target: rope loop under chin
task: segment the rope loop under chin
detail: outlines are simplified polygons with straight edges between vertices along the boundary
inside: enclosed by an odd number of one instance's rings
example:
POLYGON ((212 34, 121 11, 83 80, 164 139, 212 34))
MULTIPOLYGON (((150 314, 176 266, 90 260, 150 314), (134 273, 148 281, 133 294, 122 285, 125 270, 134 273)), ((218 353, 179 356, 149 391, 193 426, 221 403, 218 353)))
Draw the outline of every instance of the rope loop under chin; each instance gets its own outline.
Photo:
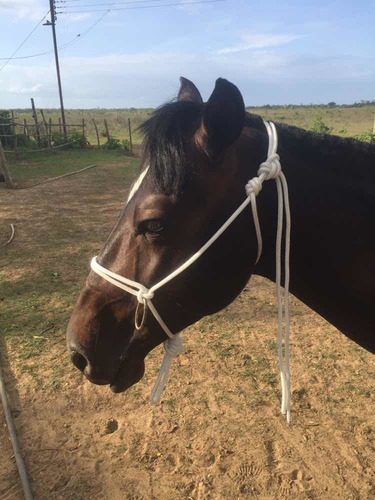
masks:
POLYGON ((143 302, 138 301, 135 314, 135 326, 136 330, 141 330, 143 327, 147 318, 148 305, 146 299, 143 299, 143 302), (140 311, 140 307, 143 307, 141 320, 139 323, 140 311))

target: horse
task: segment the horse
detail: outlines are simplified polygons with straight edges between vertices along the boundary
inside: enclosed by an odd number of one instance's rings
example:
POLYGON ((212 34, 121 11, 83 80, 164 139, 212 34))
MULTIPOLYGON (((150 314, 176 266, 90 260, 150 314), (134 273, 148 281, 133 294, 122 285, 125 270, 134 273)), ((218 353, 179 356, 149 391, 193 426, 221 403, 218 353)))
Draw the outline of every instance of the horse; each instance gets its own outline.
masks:
MULTIPOLYGON (((216 313, 231 303, 243 291, 253 273, 275 281, 275 247, 277 196, 273 183, 267 182, 257 197, 259 218, 263 241, 262 252, 258 260, 258 240, 250 206, 246 206, 214 243, 188 267, 170 279, 175 272, 210 239, 246 199, 245 186, 267 157, 269 138, 266 125, 260 117, 246 112, 242 96, 237 87, 225 79, 219 78, 209 99, 205 104, 195 84, 182 77, 177 99, 160 106, 141 127, 144 143, 140 174, 114 227, 96 260, 79 296, 67 328, 68 352, 73 363, 93 384, 108 385, 114 393, 125 391, 144 376, 146 355, 155 347, 205 316, 216 313), (148 305, 153 306, 152 314, 147 313, 148 305)), ((375 230, 375 146, 355 140, 315 133, 277 122, 278 150, 283 172, 288 181, 292 227, 290 242, 290 291, 354 342, 375 354, 375 230)))

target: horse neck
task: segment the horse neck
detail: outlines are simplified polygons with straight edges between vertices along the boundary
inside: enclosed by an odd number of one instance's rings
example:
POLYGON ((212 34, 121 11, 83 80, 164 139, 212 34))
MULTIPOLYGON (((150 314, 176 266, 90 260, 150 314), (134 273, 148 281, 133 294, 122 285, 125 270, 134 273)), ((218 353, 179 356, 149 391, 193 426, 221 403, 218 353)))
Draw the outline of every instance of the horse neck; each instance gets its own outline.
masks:
MULTIPOLYGON (((290 291, 348 336, 370 350, 375 351, 375 322, 372 312, 375 302, 375 262, 373 257, 375 253, 375 234, 373 230, 375 211, 375 147, 352 141, 310 133, 290 127, 278 126, 279 138, 279 152, 282 168, 288 181, 292 223, 291 246, 291 274, 290 291)), ((275 187, 267 185, 259 196, 259 208, 265 245, 263 255, 254 272, 275 281, 275 254, 274 245, 276 226, 276 204, 275 187)))

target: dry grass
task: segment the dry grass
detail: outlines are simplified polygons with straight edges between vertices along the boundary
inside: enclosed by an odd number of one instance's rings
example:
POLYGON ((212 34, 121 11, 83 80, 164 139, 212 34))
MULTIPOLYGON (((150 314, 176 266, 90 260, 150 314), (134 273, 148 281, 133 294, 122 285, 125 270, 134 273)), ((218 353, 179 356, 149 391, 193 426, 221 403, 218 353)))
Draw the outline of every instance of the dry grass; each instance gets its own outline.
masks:
MULTIPOLYGON (((272 120, 293 125, 307 129, 311 127, 316 118, 320 118, 332 129, 332 133, 348 137, 359 135, 371 129, 372 130, 374 120, 375 106, 350 107, 344 108, 337 107, 333 108, 310 106, 297 107, 257 108, 248 108, 249 112, 261 115, 265 120, 272 120)), ((128 117, 131 121, 134 144, 140 144, 141 137, 137 130, 140 124, 148 118, 153 110, 149 109, 120 109, 114 110, 96 109, 94 110, 66 110, 66 122, 70 124, 81 124, 84 118, 86 123, 86 131, 89 142, 93 145, 97 145, 96 135, 92 119, 96 120, 101 136, 101 145, 107 140, 102 136, 105 132, 104 121, 106 117, 111 135, 121 140, 129 139, 128 128, 128 117)), ((23 119, 27 119, 28 123, 33 123, 31 110, 17 110, 18 121, 23 124, 23 119)), ((50 110, 46 109, 45 114, 47 121, 50 117, 53 123, 58 123, 59 114, 57 110, 50 110)))

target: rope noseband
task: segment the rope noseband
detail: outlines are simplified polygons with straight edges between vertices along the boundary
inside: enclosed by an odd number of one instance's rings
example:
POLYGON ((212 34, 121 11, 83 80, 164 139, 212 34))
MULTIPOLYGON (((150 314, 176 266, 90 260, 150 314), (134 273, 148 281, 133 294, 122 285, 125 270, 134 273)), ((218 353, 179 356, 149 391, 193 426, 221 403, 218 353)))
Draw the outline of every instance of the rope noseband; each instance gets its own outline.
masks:
MULTIPOLYGON (((247 198, 211 238, 191 257, 187 261, 158 283, 147 289, 144 285, 114 273, 100 265, 95 256, 91 262, 91 269, 108 282, 137 297, 138 301, 135 316, 135 328, 139 331, 145 324, 148 308, 169 338, 164 342, 165 354, 156 382, 150 396, 150 401, 154 404, 158 403, 167 382, 169 372, 173 358, 183 350, 180 333, 173 335, 157 311, 152 301, 155 291, 181 273, 200 257, 219 237, 248 205, 251 204, 257 239, 258 249, 256 263, 262 254, 262 238, 257 210, 256 197, 262 189, 262 183, 266 180, 275 179, 278 196, 278 218, 276 242, 276 284, 278 311, 278 354, 282 391, 281 413, 286 414, 288 424, 290 421, 290 376, 289 353, 289 308, 288 303, 289 281, 290 216, 287 182, 281 168, 280 159, 277 153, 278 139, 275 125, 271 122, 264 122, 269 138, 267 160, 260 165, 258 176, 248 181, 245 187, 247 198), (283 219, 284 209, 286 222, 285 249, 284 263, 285 269, 284 298, 284 313, 283 310, 281 292, 281 247, 283 228, 283 219), (141 316, 140 309, 142 304, 143 310, 141 316), (283 329, 283 318, 285 323, 283 329)), ((142 173, 136 184, 138 188, 147 173, 148 167, 142 173)), ((135 192, 133 187, 130 198, 135 192)))

